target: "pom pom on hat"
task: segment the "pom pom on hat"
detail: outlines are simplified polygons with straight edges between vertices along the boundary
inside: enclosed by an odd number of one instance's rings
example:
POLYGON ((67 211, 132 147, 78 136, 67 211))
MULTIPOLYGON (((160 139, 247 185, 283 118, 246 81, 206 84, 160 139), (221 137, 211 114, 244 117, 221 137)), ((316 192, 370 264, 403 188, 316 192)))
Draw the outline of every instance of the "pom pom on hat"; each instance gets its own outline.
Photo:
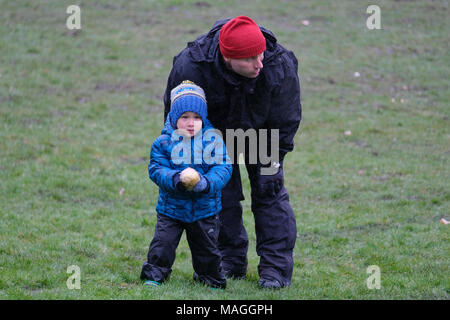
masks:
POLYGON ((259 27, 251 18, 244 16, 239 16, 229 21, 221 28, 219 36, 219 47, 221 52, 224 57, 236 59, 247 58, 256 56, 266 50, 266 40, 259 27))

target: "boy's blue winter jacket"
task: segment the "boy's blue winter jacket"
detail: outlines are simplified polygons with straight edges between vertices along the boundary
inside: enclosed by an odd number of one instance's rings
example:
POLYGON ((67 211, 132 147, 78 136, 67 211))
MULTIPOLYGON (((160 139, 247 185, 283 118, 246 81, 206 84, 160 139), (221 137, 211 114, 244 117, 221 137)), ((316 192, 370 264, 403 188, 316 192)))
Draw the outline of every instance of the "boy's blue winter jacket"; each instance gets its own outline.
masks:
POLYGON ((226 149, 222 139, 216 135, 213 139, 207 136, 213 128, 208 120, 203 121, 202 139, 175 139, 174 130, 170 123, 170 113, 161 134, 154 142, 151 149, 148 170, 150 179, 159 186, 159 197, 156 210, 159 213, 184 222, 193 222, 218 213, 221 209, 221 191, 231 178, 232 166, 226 153, 226 149), (209 184, 207 192, 178 191, 174 185, 174 176, 188 167, 192 167, 205 177, 209 184), (223 163, 212 162, 208 154, 216 159, 223 158, 223 163), (180 163, 182 159, 189 160, 184 163, 180 163), (189 157, 189 144, 190 146, 190 160, 189 157))

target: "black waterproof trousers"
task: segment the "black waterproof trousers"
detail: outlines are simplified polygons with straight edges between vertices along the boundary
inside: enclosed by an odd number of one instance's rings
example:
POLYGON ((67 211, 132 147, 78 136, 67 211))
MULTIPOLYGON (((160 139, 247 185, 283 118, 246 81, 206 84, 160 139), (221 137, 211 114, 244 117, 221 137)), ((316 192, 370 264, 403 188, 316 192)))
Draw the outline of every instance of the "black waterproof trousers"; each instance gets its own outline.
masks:
MULTIPOLYGON (((260 175, 260 165, 246 164, 251 187, 251 208, 255 219, 256 250, 260 260, 258 270, 260 278, 278 280, 282 286, 290 285, 293 268, 293 249, 295 245, 297 231, 295 217, 289 202, 289 197, 284 185, 283 168, 282 163, 277 174, 270 176, 260 175)), ((241 200, 243 200, 242 186, 239 165, 234 164, 232 178, 222 192, 222 210, 219 214, 221 222, 221 228, 219 236, 219 245, 222 255, 222 266, 227 276, 242 277, 246 275, 247 263, 248 237, 243 222, 241 200)))
POLYGON ((176 255, 176 249, 179 243, 183 230, 186 230, 186 236, 191 251, 193 268, 196 274, 195 279, 208 285, 213 287, 226 288, 226 279, 221 267, 221 256, 218 247, 218 237, 220 226, 220 221, 217 215, 209 217, 190 223, 186 223, 171 218, 162 214, 158 214, 154 237, 150 245, 148 253, 147 260, 143 265, 140 278, 144 280, 152 280, 162 283, 169 277, 176 255))

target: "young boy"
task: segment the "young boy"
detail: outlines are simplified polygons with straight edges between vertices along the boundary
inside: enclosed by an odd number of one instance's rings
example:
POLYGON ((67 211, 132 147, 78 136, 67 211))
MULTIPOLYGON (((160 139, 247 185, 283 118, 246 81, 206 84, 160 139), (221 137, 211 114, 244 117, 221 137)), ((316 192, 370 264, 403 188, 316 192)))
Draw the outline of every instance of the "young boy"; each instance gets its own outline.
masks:
POLYGON ((218 238, 220 223, 217 214, 221 209, 221 191, 231 177, 232 167, 228 160, 223 140, 203 141, 207 139, 199 139, 202 146, 198 147, 198 134, 204 134, 206 130, 213 129, 207 118, 207 108, 205 95, 203 89, 189 81, 184 81, 171 91, 171 108, 161 135, 153 143, 150 155, 149 172, 149 178, 159 186, 159 197, 156 209, 158 214, 154 237, 149 248, 147 259, 142 268, 140 279, 146 280, 145 285, 159 285, 170 276, 175 258, 175 254, 182 232, 186 230, 187 240, 191 251, 194 274, 194 280, 199 281, 214 288, 226 288, 226 280, 221 265, 221 255, 218 246, 218 238), (218 153, 224 156, 223 161, 210 162, 203 159, 194 161, 194 155, 198 157, 212 143, 223 146, 218 153), (179 146, 192 146, 190 154, 179 146), (180 153, 182 159, 193 160, 180 162, 180 153))

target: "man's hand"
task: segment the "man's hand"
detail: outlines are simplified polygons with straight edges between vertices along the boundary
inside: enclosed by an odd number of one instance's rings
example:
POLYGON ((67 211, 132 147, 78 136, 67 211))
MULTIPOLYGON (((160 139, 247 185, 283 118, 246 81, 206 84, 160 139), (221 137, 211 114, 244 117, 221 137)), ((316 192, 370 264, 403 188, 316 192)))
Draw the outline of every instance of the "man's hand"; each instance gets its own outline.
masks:
MULTIPOLYGON (((263 175, 259 174, 258 185, 258 191, 260 195, 265 196, 270 198, 274 198, 280 191, 283 187, 284 183, 282 163, 278 163, 274 164, 271 163, 273 168, 276 170, 274 174, 270 175, 263 175)), ((260 170, 264 169, 262 166, 260 170)))

